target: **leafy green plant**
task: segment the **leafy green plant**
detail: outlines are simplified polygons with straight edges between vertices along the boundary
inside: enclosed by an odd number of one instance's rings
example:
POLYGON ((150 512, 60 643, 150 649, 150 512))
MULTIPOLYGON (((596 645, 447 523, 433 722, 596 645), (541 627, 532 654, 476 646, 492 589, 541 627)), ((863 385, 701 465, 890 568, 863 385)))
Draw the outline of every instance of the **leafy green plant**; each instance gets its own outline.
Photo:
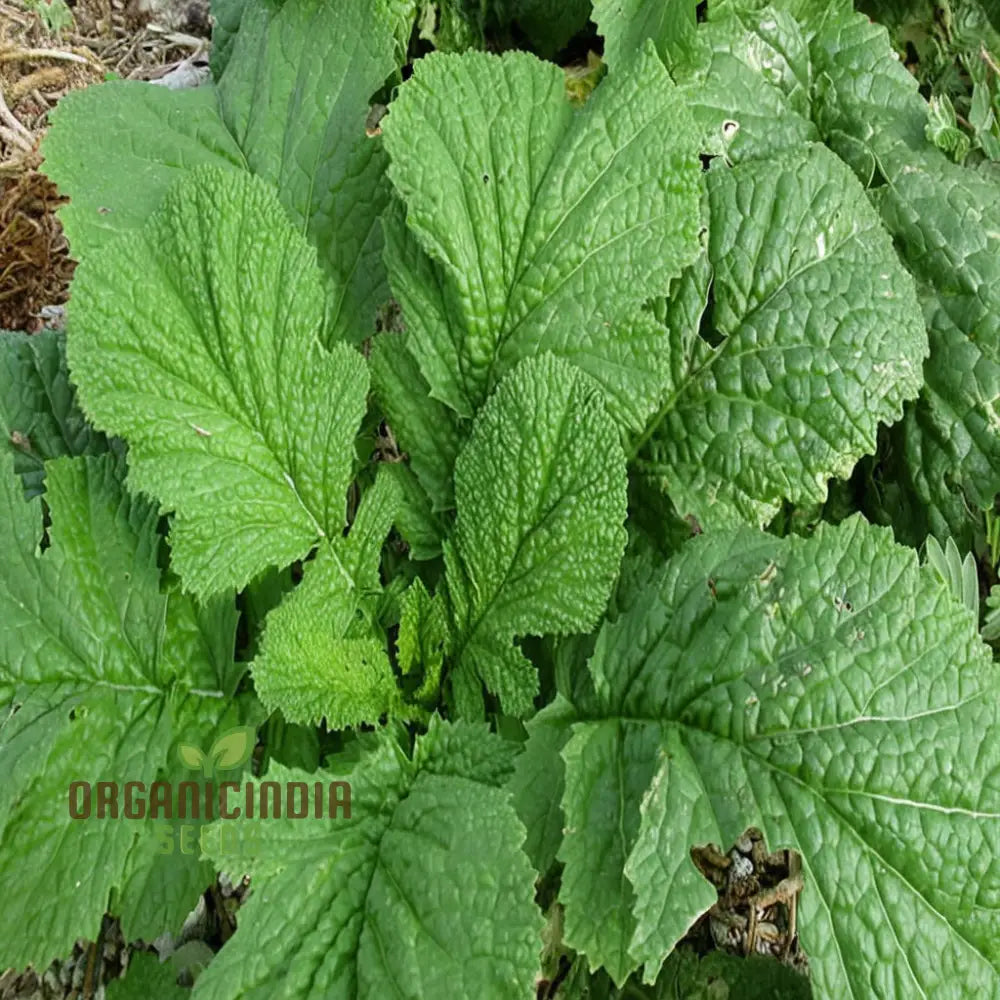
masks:
MULTIPOLYGON (((1000 488, 1000 183, 988 159, 956 146, 957 107, 927 102, 881 28, 843 3, 718 0, 705 10, 641 0, 593 5, 608 73, 590 90, 547 60, 587 19, 575 6, 545 27, 547 4, 415 3, 402 0, 220 2, 212 84, 181 94, 121 80, 67 96, 44 143, 45 168, 70 197, 62 218, 78 259, 65 335, 2 335, 4 558, 0 572, 0 761, 9 777, 0 796, 0 884, 15 924, 0 953, 9 965, 44 964, 113 912, 130 940, 177 927, 217 870, 253 878, 237 931, 196 978, 195 997, 628 997, 745 995, 964 998, 1000 992, 1000 682, 990 645, 998 633, 995 591, 982 610, 974 547, 1000 488), (201 857, 158 855, 149 820, 70 819, 65 804, 71 782, 240 778, 247 792, 350 782, 350 808, 341 814, 200 817, 201 857), (721 897, 690 853, 705 849, 733 869, 729 845, 753 840, 796 863, 784 965, 700 951, 721 897), (80 143, 98 127, 114 154, 97 170, 80 143), (537 51, 486 52, 517 40, 537 51)), ((120 988, 140 992, 170 975, 143 959, 120 988)))

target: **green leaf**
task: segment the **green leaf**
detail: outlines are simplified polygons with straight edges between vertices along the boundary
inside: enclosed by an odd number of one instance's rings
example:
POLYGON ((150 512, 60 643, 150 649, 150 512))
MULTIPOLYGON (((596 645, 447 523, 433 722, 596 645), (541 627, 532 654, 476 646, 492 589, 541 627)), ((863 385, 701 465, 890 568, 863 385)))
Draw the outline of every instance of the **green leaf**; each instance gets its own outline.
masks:
POLYGON ((672 71, 700 131, 703 151, 736 162, 800 150, 807 143, 818 139, 818 132, 810 117, 810 99, 813 80, 808 45, 804 32, 786 10, 769 8, 750 14, 739 9, 725 11, 697 29, 697 46, 672 71))
POLYGON ((215 69, 226 63, 217 85, 179 92, 128 81, 86 90, 61 107, 45 142, 46 171, 73 200, 62 215, 75 253, 84 261, 112 235, 141 225, 160 204, 173 181, 201 163, 252 172, 274 185, 293 223, 311 239, 334 286, 326 336, 358 342, 371 333, 376 307, 387 295, 378 217, 390 198, 383 177, 386 161, 379 143, 365 134, 370 101, 401 62, 399 37, 406 14, 398 0, 359 0, 333 6, 324 0, 288 0, 278 6, 266 0, 248 0, 240 18, 230 6, 223 13, 225 32, 240 26, 229 53, 215 58, 215 69), (85 151, 87 137, 98 133, 114 153, 97 167, 85 151))
POLYGON ((877 424, 900 418, 903 401, 915 397, 921 385, 920 360, 927 355, 926 333, 910 276, 902 269, 889 238, 851 172, 822 145, 803 152, 707 173, 711 220, 708 254, 713 280, 713 305, 700 326, 671 329, 674 356, 684 359, 639 466, 669 492, 680 513, 694 515, 703 527, 745 519, 762 525, 773 517, 785 499, 798 503, 823 502, 829 477, 846 478, 861 455, 875 451, 877 424))
POLYGON ((565 769, 560 753, 571 735, 570 725, 576 716, 572 707, 561 695, 527 722, 528 738, 523 753, 517 758, 510 788, 517 811, 528 832, 524 848, 534 867, 544 876, 553 863, 563 836, 564 818, 561 804, 564 789, 565 769))
POLYGON ((279 708, 289 721, 315 725, 325 718, 330 728, 343 728, 378 722, 383 715, 402 714, 403 706, 383 639, 358 617, 360 595, 336 548, 325 543, 307 566, 302 583, 268 616, 260 651, 252 665, 256 691, 269 712, 279 708))
POLYGON ((403 596, 398 638, 398 661, 401 672, 405 675, 422 673, 423 681, 413 697, 417 700, 423 700, 436 695, 441 676, 444 659, 450 636, 445 602, 440 594, 430 595, 418 576, 403 596))
POLYGON ((535 670, 512 643, 516 635, 570 634, 592 628, 605 607, 625 547, 626 483, 625 461, 615 426, 594 383, 566 362, 549 354, 523 361, 507 376, 476 418, 468 443, 457 460, 455 477, 457 522, 444 551, 455 638, 453 653, 460 680, 459 710, 473 715, 478 709, 478 682, 473 689, 469 677, 477 677, 499 696, 508 715, 527 712, 538 687, 535 670))
MULTIPOLYGON (((241 834, 255 833, 256 849, 215 855, 217 865, 251 872, 255 891, 241 913, 239 929, 200 978, 197 989, 204 1000, 311 997, 382 997, 400 993, 430 997, 449 997, 459 983, 462 995, 504 1000, 529 996, 539 960, 541 919, 533 903, 533 873, 519 846, 525 833, 502 786, 510 772, 514 748, 482 727, 434 721, 428 734, 418 738, 413 760, 407 759, 384 733, 347 776, 351 781, 350 816, 328 819, 232 821, 241 834)), ((284 782, 330 780, 340 776, 322 771, 312 775, 273 767, 267 778, 284 782)))
POLYGON ((59 457, 101 453, 108 447, 105 438, 88 425, 76 402, 76 393, 69 381, 65 357, 65 338, 61 333, 46 330, 34 335, 0 331, 0 432, 3 438, 0 448, 13 456, 15 469, 22 478, 28 499, 44 491, 44 462, 59 457))
MULTIPOLYGON (((218 660, 215 644, 202 633, 199 609, 174 590, 162 590, 157 562, 156 511, 146 503, 125 497, 113 457, 61 459, 48 463, 46 502, 51 512, 50 545, 38 551, 44 525, 40 498, 26 503, 9 455, 0 454, 0 492, 5 515, 0 518, 0 549, 7 555, 0 566, 0 691, 10 707, 0 727, 0 764, 6 777, 0 800, 0 834, 6 846, 0 866, 0 886, 9 918, 1 952, 4 966, 44 968, 52 959, 68 953, 79 936, 95 937, 114 892, 147 870, 152 832, 147 820, 71 819, 66 809, 70 782, 139 781, 148 786, 169 763, 175 736, 193 729, 208 733, 228 715, 227 674, 233 663, 218 660)), ((197 900, 197 892, 180 901, 158 894, 146 900, 148 922, 158 924, 155 934, 188 912, 197 900)), ((215 631, 233 636, 236 612, 231 597, 214 605, 215 631)), ((175 878, 183 880, 200 867, 193 857, 171 858, 175 878)), ((133 922, 126 916, 125 934, 133 936, 133 922)))
POLYGON ((158 1000, 182 1000, 189 995, 189 991, 177 985, 177 971, 172 962, 161 963, 155 954, 142 951, 136 951, 131 954, 125 978, 109 982, 106 989, 107 1000, 149 1000, 154 997, 158 1000))
POLYGON ((317 248, 321 265, 335 281, 329 332, 357 343, 372 332, 375 309, 387 296, 378 218, 388 201, 389 189, 381 180, 387 163, 379 143, 365 134, 370 99, 398 67, 397 5, 380 0, 360 0, 334 5, 322 0, 287 0, 276 13, 262 0, 256 0, 245 11, 227 70, 218 83, 220 114, 245 155, 249 170, 275 185, 283 207, 317 248))
POLYGON ((963 603, 978 619, 979 611, 979 592, 978 575, 975 557, 970 551, 962 558, 953 539, 949 538, 944 549, 932 535, 926 539, 926 553, 927 561, 934 569, 938 576, 950 589, 957 599, 963 603))
MULTIPOLYGON (((454 508, 453 469, 463 438, 461 425, 454 411, 430 395, 430 386, 422 374, 407 337, 389 332, 374 338, 370 360, 372 382, 378 399, 400 446, 409 457, 409 464, 425 493, 433 511, 446 511, 454 508)), ((433 314, 441 300, 423 300, 437 289, 436 278, 427 258, 405 228, 402 211, 397 206, 383 217, 394 291, 415 315, 433 314), (415 269, 398 267, 404 259, 419 266, 415 269)))
POLYGON ((221 77, 231 57, 234 42, 239 30, 244 11, 248 4, 248 0, 211 0, 212 38, 210 61, 213 78, 217 80, 221 77))
POLYGON ((928 479, 924 495, 935 504, 951 483, 960 487, 975 505, 986 508, 1000 489, 1000 303, 1000 211, 996 202, 997 183, 930 152, 920 157, 902 153, 886 165, 893 183, 878 200, 884 222, 899 243, 904 260, 922 287, 932 354, 925 366, 926 385, 920 405, 911 412, 909 433, 921 437, 922 467, 928 479))
POLYGON ((321 545, 314 560, 306 565, 303 581, 267 618, 259 654, 252 665, 257 692, 269 711, 279 709, 290 722, 310 724, 325 718, 331 727, 343 728, 378 722, 381 717, 406 714, 386 649, 386 639, 376 626, 377 607, 383 593, 380 575, 381 551, 402 498, 396 481, 383 466, 362 499, 348 535, 321 545))
POLYGON ((159 207, 168 188, 183 175, 201 165, 240 171, 246 167, 243 153, 219 117, 215 89, 210 86, 176 91, 139 81, 113 81, 69 92, 52 112, 52 122, 44 141, 45 172, 71 200, 58 213, 76 259, 85 260, 119 234, 137 228, 159 207), (100 135, 103 146, 115 155, 103 156, 99 170, 82 137, 100 135))
POLYGON ((130 486, 158 498, 166 510, 176 511, 171 534, 173 564, 188 589, 202 595, 242 586, 268 566, 281 566, 303 557, 320 539, 338 536, 343 530, 355 435, 365 409, 368 373, 360 354, 340 343, 327 352, 319 342, 325 316, 325 290, 310 246, 292 229, 268 187, 251 176, 205 170, 175 188, 143 229, 125 237, 79 266, 70 313, 69 360, 84 409, 96 425, 128 439, 130 486))
POLYGON ((930 996, 945 999, 994 994, 1000 986, 1000 876, 993 861, 1000 846, 1000 795, 993 777, 1000 765, 1000 747, 992 735, 1000 721, 995 664, 976 633, 976 618, 914 554, 856 516, 835 528, 822 523, 812 538, 778 538, 746 529, 700 536, 684 546, 616 622, 603 626, 588 667, 594 691, 575 700, 574 733, 562 752, 565 770, 562 902, 565 907, 565 941, 620 981, 643 962, 647 982, 684 932, 715 898, 715 891, 684 862, 693 843, 733 843, 749 825, 762 829, 768 846, 801 852, 805 887, 799 902, 799 927, 817 997, 930 996))
POLYGON ((612 74, 578 113, 567 102, 562 71, 523 53, 432 55, 416 63, 413 77, 402 86, 383 129, 393 183, 407 210, 406 221, 418 244, 390 238, 386 247, 392 286, 407 322, 407 344, 433 396, 466 418, 477 411, 501 377, 523 358, 547 351, 572 361, 602 385, 614 416, 626 427, 639 430, 663 393, 666 351, 662 332, 637 309, 647 298, 668 291, 670 279, 693 259, 697 246, 699 168, 691 123, 662 64, 649 45, 626 73, 612 74))
POLYGON ((654 42, 657 53, 669 69, 673 70, 677 63, 689 59, 696 43, 696 1, 691 0, 595 0, 593 17, 605 41, 604 56, 606 62, 613 68, 623 64, 637 52, 641 52, 648 39, 654 42))
POLYGON ((959 128, 954 107, 946 94, 942 94, 930 98, 928 120, 925 130, 928 140, 958 163, 963 163, 970 150, 971 142, 968 136, 959 128))

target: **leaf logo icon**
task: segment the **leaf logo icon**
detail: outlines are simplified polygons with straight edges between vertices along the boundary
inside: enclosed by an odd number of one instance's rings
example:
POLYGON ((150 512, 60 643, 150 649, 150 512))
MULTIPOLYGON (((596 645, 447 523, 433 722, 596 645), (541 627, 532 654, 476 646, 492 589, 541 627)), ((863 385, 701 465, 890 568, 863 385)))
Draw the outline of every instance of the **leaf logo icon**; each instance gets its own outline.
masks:
POLYGON ((229 730, 217 739, 207 754, 198 747, 191 744, 181 743, 178 747, 178 754, 183 765, 190 769, 201 769, 205 778, 211 778, 216 770, 228 770, 240 767, 248 761, 253 751, 255 743, 255 729, 251 726, 242 726, 229 730))

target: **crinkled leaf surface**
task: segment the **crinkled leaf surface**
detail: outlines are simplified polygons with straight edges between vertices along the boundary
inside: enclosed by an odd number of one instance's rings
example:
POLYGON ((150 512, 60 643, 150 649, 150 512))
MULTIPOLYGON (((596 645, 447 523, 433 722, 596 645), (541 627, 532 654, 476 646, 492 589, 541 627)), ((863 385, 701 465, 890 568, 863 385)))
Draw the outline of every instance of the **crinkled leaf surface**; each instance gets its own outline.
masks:
POLYGON ((662 332, 637 309, 647 298, 666 291, 672 278, 697 251, 699 170, 692 124, 662 64, 650 46, 624 71, 606 80, 579 112, 572 111, 561 70, 524 53, 432 55, 417 62, 413 77, 403 85, 382 130, 392 162, 389 175, 407 210, 406 221, 419 246, 389 237, 387 248, 390 279, 407 323, 408 345, 433 395, 463 416, 473 416, 501 376, 523 358, 546 350, 570 360, 602 384, 613 413, 624 426, 639 430, 663 393, 665 344, 662 332))
MULTIPOLYGON (((235 609, 230 596, 202 612, 175 591, 160 589, 155 508, 124 495, 113 457, 58 459, 48 464, 46 500, 51 510, 50 546, 38 552, 43 529, 41 499, 26 501, 8 455, 0 455, 0 487, 5 515, 0 520, 0 688, 8 704, 0 730, 0 758, 6 778, 0 798, 0 829, 5 847, 0 868, 0 888, 8 911, 0 958, 5 966, 44 968, 50 960, 69 951, 78 936, 96 934, 112 890, 135 877, 147 862, 150 827, 142 821, 69 820, 67 792, 72 781, 131 780, 149 784, 165 764, 176 734, 191 730, 197 740, 209 735, 227 712, 234 684, 232 661, 235 609)), ((173 880, 190 880, 200 887, 185 899, 172 898, 159 882, 140 923, 126 918, 126 933, 156 934, 191 909, 203 884, 194 858, 172 858, 173 880)))
POLYGON ((88 425, 76 402, 76 393, 69 381, 65 357, 65 338, 61 333, 46 330, 34 335, 10 332, 0 333, 0 423, 1 447, 13 456, 15 469, 22 478, 28 498, 44 490, 44 462, 58 457, 100 453, 108 447, 105 438, 88 425))
POLYGON ((239 929, 198 981, 194 995, 201 1000, 336 997, 378 1000, 387 996, 523 998, 531 993, 539 960, 541 919, 533 901, 534 873, 520 848, 525 832, 502 785, 509 774, 515 749, 482 727, 434 721, 428 734, 418 738, 413 761, 407 758, 385 733, 348 775, 296 772, 273 766, 268 779, 311 781, 347 777, 351 783, 350 818, 235 821, 244 843, 251 844, 247 827, 254 826, 256 846, 214 858, 221 867, 251 872, 255 891, 241 915, 239 929))
MULTIPOLYGON (((427 496, 430 507, 436 512, 454 508, 453 471, 465 432, 457 415, 448 405, 431 397, 431 388, 421 371, 407 337, 392 332, 375 337, 370 360, 372 383, 398 443, 409 457, 409 465, 427 496)), ((405 303, 413 316, 439 315, 446 311, 437 275, 413 236, 406 230, 401 207, 396 201, 383 218, 389 258, 393 262, 393 282, 395 294, 405 303)))
POLYGON ((322 0, 290 0, 278 6, 265 0, 249 0, 239 21, 225 13, 225 25, 239 24, 218 85, 177 92, 143 83, 116 83, 77 94, 60 112, 45 144, 46 170, 73 201, 63 214, 73 249, 83 260, 111 235, 139 225, 159 206, 172 181, 192 167, 204 163, 251 171, 274 185, 289 216, 317 247, 321 265, 333 281, 334 300, 328 334, 358 342, 371 331, 376 306, 387 294, 378 219, 390 192, 383 180, 385 158, 379 143, 365 135, 369 101, 398 66, 401 25, 411 5, 387 0, 359 0, 335 5, 322 0), (98 132, 115 152, 95 171, 83 139, 98 132))
POLYGON ((702 149, 709 154, 723 154, 732 162, 798 150, 805 144, 818 138, 818 132, 810 117, 812 71, 807 40, 801 27, 785 9, 749 13, 737 7, 734 11, 724 7, 722 15, 698 27, 695 45, 685 61, 678 61, 674 73, 701 134, 702 149))
POLYGON ((873 190, 873 199, 906 264, 919 283, 930 340, 931 355, 924 367, 926 387, 895 433, 898 483, 887 486, 889 509, 897 492, 913 513, 905 519, 907 537, 918 543, 928 530, 943 537, 964 531, 968 512, 962 494, 977 506, 987 507, 1000 489, 1000 214, 1000 183, 994 175, 953 164, 924 137, 927 106, 918 94, 916 81, 894 60, 886 32, 858 15, 832 21, 812 42, 813 55, 826 83, 817 98, 815 116, 832 146, 867 180, 876 169, 885 183, 873 190))
POLYGON ((96 425, 128 439, 131 484, 176 512, 171 535, 173 561, 186 587, 203 595, 244 584, 269 565, 284 565, 304 556, 319 539, 337 536, 344 526, 346 490, 351 476, 354 437, 365 409, 368 378, 363 358, 350 347, 336 343, 329 352, 320 345, 326 314, 324 286, 311 248, 289 223, 268 186, 249 175, 204 170, 170 192, 161 208, 140 231, 128 235, 79 266, 70 313, 69 360, 84 409, 96 425))
POLYGON ((469 441, 459 457, 455 474, 457 522, 445 548, 446 575, 453 615, 456 698, 461 712, 475 713, 480 679, 499 695, 508 713, 526 712, 538 688, 535 669, 512 642, 515 636, 574 633, 592 628, 606 604, 625 546, 626 483, 625 456, 597 385, 568 363, 549 354, 523 361, 504 380, 476 418, 469 441))
POLYGON ((997 673, 970 613, 914 551, 895 545, 889 532, 855 517, 836 528, 823 524, 812 538, 777 538, 745 529, 700 536, 685 546, 614 624, 602 628, 589 668, 594 690, 576 695, 572 737, 562 751, 565 767, 562 901, 566 906, 565 940, 619 981, 643 962, 648 981, 685 930, 715 898, 715 890, 685 863, 692 843, 731 844, 751 825, 762 829, 769 846, 794 848, 802 853, 805 888, 799 903, 799 925, 815 992, 822 997, 992 997, 1000 987, 1000 810, 997 673))
POLYGON ((391 476, 381 473, 365 495, 349 534, 321 544, 314 560, 307 564, 301 584, 267 617, 260 653, 252 667, 257 693, 268 710, 280 709, 287 721, 317 725, 323 718, 332 729, 378 722, 383 715, 403 714, 404 708, 387 653, 385 636, 374 627, 372 602, 382 594, 379 572, 381 549, 400 502, 399 489, 391 476))
POLYGON ((763 524, 773 516, 783 500, 823 501, 829 477, 847 477, 859 457, 875 450, 877 424, 899 419, 904 399, 914 398, 921 384, 921 362, 927 352, 926 333, 911 278, 900 265, 888 235, 849 169, 824 147, 816 145, 800 153, 710 171, 707 176, 711 218, 708 252, 714 298, 707 333, 683 323, 672 328, 673 357, 686 359, 683 371, 674 367, 672 389, 640 465, 668 491, 682 514, 694 514, 703 526, 744 519, 763 524))
POLYGON ((618 66, 640 52, 648 39, 653 40, 658 55, 669 68, 673 69, 676 63, 689 59, 696 44, 696 2, 685 0, 595 0, 593 17, 604 40, 604 59, 612 67, 618 66))
POLYGON ((157 209, 170 186, 188 171, 205 165, 234 170, 245 169, 244 155, 218 115, 218 99, 212 86, 175 91, 138 81, 112 81, 71 92, 55 107, 43 147, 44 169, 71 201, 60 209, 59 216, 75 256, 81 261, 119 234, 138 227, 157 209), (93 154, 84 138, 101 137, 102 146, 114 154, 102 157, 101 169, 95 169, 93 154))

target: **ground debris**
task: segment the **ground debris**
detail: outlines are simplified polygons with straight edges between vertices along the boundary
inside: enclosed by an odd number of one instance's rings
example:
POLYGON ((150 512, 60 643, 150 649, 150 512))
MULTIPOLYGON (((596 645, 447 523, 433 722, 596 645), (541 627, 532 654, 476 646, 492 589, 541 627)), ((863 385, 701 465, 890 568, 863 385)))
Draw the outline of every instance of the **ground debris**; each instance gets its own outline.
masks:
POLYGON ((43 326, 41 315, 44 307, 62 304, 67 300, 69 285, 75 266, 54 208, 66 200, 59 196, 53 183, 36 171, 30 170, 15 177, 0 180, 0 328, 35 332, 43 326))
POLYGON ((768 853, 761 831, 750 827, 725 854, 718 845, 710 844, 692 848, 691 855, 696 866, 718 891, 719 899, 690 931, 686 940, 702 951, 717 949, 740 955, 759 954, 773 957, 803 973, 808 971, 807 959, 799 944, 797 921, 798 896, 802 890, 801 860, 797 852, 785 850, 768 853))

